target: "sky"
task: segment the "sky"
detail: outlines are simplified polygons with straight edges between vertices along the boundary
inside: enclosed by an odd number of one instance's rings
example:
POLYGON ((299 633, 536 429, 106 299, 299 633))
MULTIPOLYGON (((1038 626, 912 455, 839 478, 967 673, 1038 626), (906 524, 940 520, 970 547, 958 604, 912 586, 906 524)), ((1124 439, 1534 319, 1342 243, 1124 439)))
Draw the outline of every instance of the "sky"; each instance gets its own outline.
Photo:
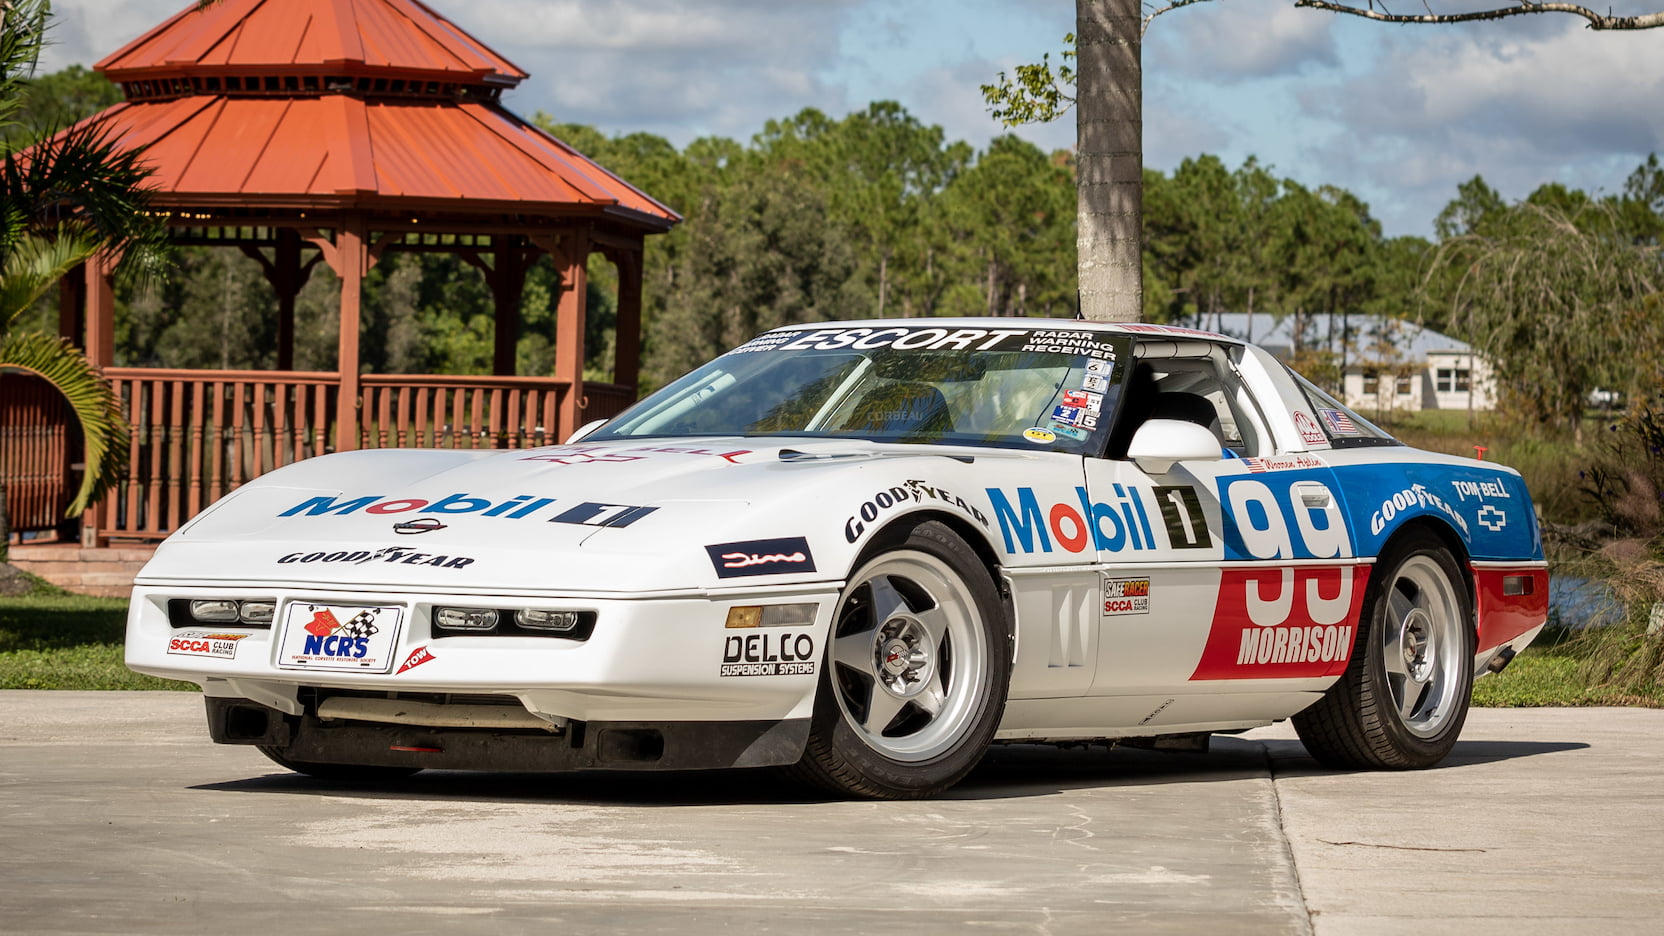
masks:
MULTIPOLYGON (((1212 153, 1234 168, 1250 156, 1303 185, 1337 184, 1367 201, 1388 235, 1433 235, 1433 219, 1464 181, 1478 174, 1511 201, 1548 182, 1612 194, 1651 152, 1664 151, 1664 30, 1593 33, 1576 16, 1542 15, 1463 25, 1397 26, 1293 7, 1292 0, 1213 0, 1157 16, 1144 38, 1145 166, 1170 172, 1185 159, 1212 153)), ((1007 132, 988 116, 978 87, 1016 65, 1057 55, 1075 22, 1071 0, 428 0, 433 7, 532 74, 504 103, 527 117, 540 110, 560 121, 591 124, 610 134, 648 131, 681 145, 704 135, 748 139, 768 121, 814 106, 836 118, 876 100, 898 100, 913 116, 981 149, 999 133, 1014 132, 1049 151, 1073 145, 1074 117, 1007 132)), ((186 5, 184 0, 54 0, 58 20, 42 70, 95 62, 186 5)), ((1601 5, 1619 15, 1664 9, 1664 0, 1619 0, 1601 5)), ((1478 0, 1431 0, 1441 12, 1480 6, 1478 0)), ((1421 4, 1395 0, 1408 13, 1421 4)))

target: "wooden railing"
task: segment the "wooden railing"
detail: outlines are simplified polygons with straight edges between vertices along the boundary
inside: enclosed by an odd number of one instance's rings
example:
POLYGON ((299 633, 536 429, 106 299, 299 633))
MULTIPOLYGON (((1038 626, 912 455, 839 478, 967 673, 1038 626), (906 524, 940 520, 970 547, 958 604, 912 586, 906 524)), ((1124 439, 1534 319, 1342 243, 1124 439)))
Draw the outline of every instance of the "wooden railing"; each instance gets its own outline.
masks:
MULTIPOLYGON (((133 426, 127 479, 87 516, 100 541, 116 538, 159 539, 169 534, 215 500, 253 478, 294 461, 336 450, 342 429, 336 422, 339 377, 333 372, 215 371, 105 368, 133 426)), ((361 448, 521 448, 556 443, 563 433, 557 414, 568 384, 550 379, 520 377, 362 375, 357 425, 345 427, 361 448)), ((635 398, 633 388, 585 383, 585 419, 615 416, 635 398)))
POLYGON ((63 516, 79 482, 79 465, 72 465, 72 437, 69 427, 70 415, 67 401, 49 382, 27 373, 0 373, 0 483, 4 486, 11 529, 18 532, 51 531, 63 523, 63 516))

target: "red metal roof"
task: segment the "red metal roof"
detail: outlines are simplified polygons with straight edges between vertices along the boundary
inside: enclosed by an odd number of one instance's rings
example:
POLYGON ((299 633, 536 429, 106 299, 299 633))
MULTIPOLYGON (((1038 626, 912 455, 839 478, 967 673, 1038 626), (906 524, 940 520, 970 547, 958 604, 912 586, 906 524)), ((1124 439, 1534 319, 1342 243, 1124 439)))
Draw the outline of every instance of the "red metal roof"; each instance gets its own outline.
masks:
POLYGON ((94 66, 115 83, 178 75, 263 74, 321 70, 356 75, 369 70, 427 79, 513 85, 527 77, 526 73, 418 0, 226 0, 202 10, 195 3, 94 66))
POLYGON ((591 206, 653 228, 666 228, 680 216, 556 139, 497 106, 482 103, 409 100, 367 101, 350 94, 287 98, 202 96, 116 105, 99 115, 123 148, 146 146, 156 188, 171 195, 164 201, 185 204, 332 205, 347 202, 370 208, 384 201, 427 200, 444 201, 448 210, 570 211, 573 206, 591 206))

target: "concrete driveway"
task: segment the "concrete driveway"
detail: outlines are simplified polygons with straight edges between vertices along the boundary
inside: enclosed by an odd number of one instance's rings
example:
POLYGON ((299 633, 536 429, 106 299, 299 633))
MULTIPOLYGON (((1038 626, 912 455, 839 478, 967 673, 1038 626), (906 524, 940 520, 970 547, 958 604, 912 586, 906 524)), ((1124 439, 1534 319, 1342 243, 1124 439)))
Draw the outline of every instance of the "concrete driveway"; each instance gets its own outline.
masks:
POLYGON ((195 694, 0 692, 0 933, 689 933, 1248 933, 1385 934, 1658 933, 1664 910, 1664 710, 1475 710, 1457 752, 1443 768, 1412 773, 1336 774, 1318 770, 1284 725, 1217 741, 1211 755, 1021 747, 999 748, 969 780, 943 799, 910 803, 840 802, 805 796, 765 773, 528 775, 433 773, 380 789, 328 784, 284 772, 251 749, 210 744, 195 694))

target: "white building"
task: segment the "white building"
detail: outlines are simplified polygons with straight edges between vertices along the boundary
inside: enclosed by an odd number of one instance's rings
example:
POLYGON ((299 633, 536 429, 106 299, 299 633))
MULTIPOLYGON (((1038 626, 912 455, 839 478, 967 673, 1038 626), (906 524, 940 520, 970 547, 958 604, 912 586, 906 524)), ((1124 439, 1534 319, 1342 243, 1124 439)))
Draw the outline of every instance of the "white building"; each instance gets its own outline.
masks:
MULTIPOLYGON (((1309 318, 1301 346, 1306 352, 1326 352, 1337 365, 1343 363, 1343 402, 1362 413, 1397 410, 1490 410, 1494 404, 1494 382, 1490 363, 1469 344, 1410 322, 1376 316, 1354 315, 1335 320, 1335 333, 1331 339, 1327 316, 1309 318)), ((1223 313, 1181 323, 1252 341, 1286 362, 1294 355, 1293 316, 1275 322, 1270 316, 1223 313)))

